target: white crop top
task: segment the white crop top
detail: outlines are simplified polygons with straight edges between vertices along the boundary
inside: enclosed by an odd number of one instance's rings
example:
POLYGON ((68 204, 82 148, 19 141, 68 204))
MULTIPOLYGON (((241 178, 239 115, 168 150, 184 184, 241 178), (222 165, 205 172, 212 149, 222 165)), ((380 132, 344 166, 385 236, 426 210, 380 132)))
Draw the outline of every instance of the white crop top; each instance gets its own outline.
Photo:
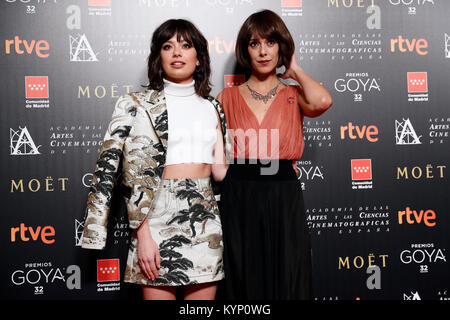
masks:
POLYGON ((164 79, 164 91, 168 113, 168 146, 166 156, 166 165, 180 164, 185 163, 203 163, 212 164, 214 147, 217 140, 217 130, 218 120, 216 111, 212 103, 196 94, 193 80, 190 84, 177 84, 164 79))

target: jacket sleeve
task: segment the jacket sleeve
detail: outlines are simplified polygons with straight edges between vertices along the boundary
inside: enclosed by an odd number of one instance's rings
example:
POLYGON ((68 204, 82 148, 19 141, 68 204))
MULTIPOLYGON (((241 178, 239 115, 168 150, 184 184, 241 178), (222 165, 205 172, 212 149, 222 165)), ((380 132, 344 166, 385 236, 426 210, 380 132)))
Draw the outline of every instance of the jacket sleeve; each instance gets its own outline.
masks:
POLYGON ((120 162, 122 158, 124 144, 132 129, 134 120, 136 113, 136 103, 132 95, 123 95, 116 102, 111 121, 110 122, 101 147, 92 180, 88 197, 87 205, 84 222, 84 228, 81 243, 82 248, 91 249, 103 249, 106 244, 107 229, 108 217, 110 209, 113 188, 117 178, 120 162))
POLYGON ((227 161, 227 163, 231 163, 232 161, 231 155, 233 146, 231 137, 230 137, 224 110, 223 109, 222 105, 218 100, 211 96, 208 96, 207 99, 212 103, 216 110, 219 116, 221 123, 225 153, 227 161))

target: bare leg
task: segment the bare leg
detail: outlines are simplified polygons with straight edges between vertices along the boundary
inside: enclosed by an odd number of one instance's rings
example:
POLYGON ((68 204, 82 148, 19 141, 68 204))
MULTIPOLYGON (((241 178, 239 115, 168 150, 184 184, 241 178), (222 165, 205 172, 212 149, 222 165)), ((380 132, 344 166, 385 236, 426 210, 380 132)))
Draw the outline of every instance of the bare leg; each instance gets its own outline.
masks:
POLYGON ((143 292, 143 300, 176 300, 176 287, 166 286, 144 286, 143 284, 142 288, 143 292))
POLYGON ((210 282, 208 283, 197 284, 189 285, 184 287, 184 299, 187 300, 214 300, 215 298, 217 287, 217 283, 215 282, 210 282))

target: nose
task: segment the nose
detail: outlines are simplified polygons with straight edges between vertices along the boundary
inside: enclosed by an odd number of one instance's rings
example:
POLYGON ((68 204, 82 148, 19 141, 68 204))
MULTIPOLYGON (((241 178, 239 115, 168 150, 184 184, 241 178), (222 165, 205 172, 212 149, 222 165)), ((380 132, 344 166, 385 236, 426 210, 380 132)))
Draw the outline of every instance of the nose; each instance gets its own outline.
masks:
POLYGON ((263 43, 259 46, 260 48, 259 56, 260 54, 260 56, 264 56, 267 55, 267 48, 265 43, 263 43))
POLYGON ((181 45, 178 43, 177 43, 174 45, 173 54, 174 57, 181 56, 182 51, 181 49, 181 45))

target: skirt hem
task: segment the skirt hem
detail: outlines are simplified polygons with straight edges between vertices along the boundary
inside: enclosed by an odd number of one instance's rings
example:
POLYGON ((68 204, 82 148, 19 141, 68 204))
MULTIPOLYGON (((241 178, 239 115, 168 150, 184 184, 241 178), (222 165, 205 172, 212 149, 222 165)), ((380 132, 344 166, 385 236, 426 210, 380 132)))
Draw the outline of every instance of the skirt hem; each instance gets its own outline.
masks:
POLYGON ((195 284, 207 283, 212 282, 217 282, 224 279, 225 277, 224 273, 213 278, 211 278, 211 274, 207 274, 193 277, 193 276, 188 277, 192 280, 195 280, 188 283, 184 284, 158 284, 152 283, 143 279, 134 281, 127 279, 124 280, 124 282, 129 283, 140 285, 151 286, 164 286, 177 287, 190 285, 195 284), (200 278, 198 281, 194 279, 200 278))

